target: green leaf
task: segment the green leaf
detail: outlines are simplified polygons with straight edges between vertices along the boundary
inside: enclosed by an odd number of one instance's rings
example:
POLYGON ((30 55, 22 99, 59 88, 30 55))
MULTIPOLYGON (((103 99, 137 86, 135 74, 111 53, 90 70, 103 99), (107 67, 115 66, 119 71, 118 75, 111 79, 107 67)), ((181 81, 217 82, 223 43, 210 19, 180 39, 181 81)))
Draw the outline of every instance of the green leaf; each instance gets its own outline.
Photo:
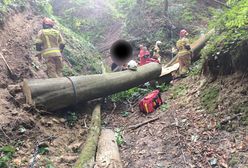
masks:
POLYGON ((7 146, 3 146, 5 147, 0 148, 0 151, 6 154, 9 153, 14 154, 16 149, 14 149, 16 148, 10 145, 7 146))
POLYGON ((129 112, 125 111, 123 112, 121 112, 122 117, 127 117, 129 114, 129 112))
POLYGON ((160 109, 163 111, 167 111, 169 108, 169 104, 164 104, 160 106, 160 109))
POLYGON ((42 155, 47 154, 49 152, 49 148, 47 147, 41 147, 38 149, 38 153, 42 155))
POLYGON ((121 131, 121 129, 120 128, 116 128, 115 130, 115 134, 116 142, 118 145, 122 145, 124 142, 123 137, 121 131))

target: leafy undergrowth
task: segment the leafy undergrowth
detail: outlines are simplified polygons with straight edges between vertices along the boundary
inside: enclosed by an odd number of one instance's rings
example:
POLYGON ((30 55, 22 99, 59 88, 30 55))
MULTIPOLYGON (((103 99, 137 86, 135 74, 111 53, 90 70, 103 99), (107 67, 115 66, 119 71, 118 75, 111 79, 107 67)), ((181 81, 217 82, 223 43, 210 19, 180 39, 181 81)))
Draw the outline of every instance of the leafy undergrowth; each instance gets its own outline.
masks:
POLYGON ((129 90, 117 93, 110 96, 110 99, 112 102, 123 103, 123 101, 128 101, 126 102, 134 101, 141 98, 143 96, 144 96, 155 89, 157 89, 161 91, 162 92, 167 91, 169 89, 170 85, 165 84, 159 85, 157 83, 155 87, 153 86, 148 82, 141 87, 136 87, 129 89, 129 90))
POLYGON ((9 164, 9 163, 12 159, 13 155, 14 154, 16 150, 15 147, 8 145, 9 146, 4 146, 0 148, 0 157, 1 155, 0 160, 0 167, 3 168, 7 168, 9 164))
POLYGON ((214 76, 230 74, 237 71, 246 72, 248 71, 248 59, 247 55, 248 39, 247 27, 248 23, 248 14, 247 16, 248 11, 247 4, 248 6, 248 1, 244 0, 239 1, 233 0, 229 0, 230 9, 225 9, 224 11, 220 11, 215 13, 215 18, 210 23, 210 27, 216 29, 216 34, 210 40, 208 44, 202 52, 202 58, 205 59, 205 63, 204 70, 205 74, 210 74, 214 76))

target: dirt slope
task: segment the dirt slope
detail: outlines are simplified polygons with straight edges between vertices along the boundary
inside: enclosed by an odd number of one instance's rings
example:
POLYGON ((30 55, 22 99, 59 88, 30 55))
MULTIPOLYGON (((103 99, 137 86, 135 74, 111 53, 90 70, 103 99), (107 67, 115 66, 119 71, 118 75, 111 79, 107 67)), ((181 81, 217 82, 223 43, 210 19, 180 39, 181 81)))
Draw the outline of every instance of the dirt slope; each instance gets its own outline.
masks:
MULTIPOLYGON (((41 27, 40 26, 41 16, 37 15, 29 7, 24 13, 10 13, 6 22, 3 30, 0 30, 0 49, 17 78, 11 79, 9 74, 3 61, 0 58, 0 143, 0 147, 8 145, 14 146, 16 150, 12 160, 9 164, 9 167, 14 166, 21 168, 26 168, 34 164, 34 167, 46 167, 50 165, 57 167, 66 168, 71 166, 77 158, 77 151, 84 141, 87 133, 89 116, 87 108, 79 108, 84 110, 80 112, 75 109, 71 109, 71 112, 60 112, 52 115, 45 111, 40 111, 28 106, 24 104, 23 96, 21 92, 20 83, 25 78, 46 78, 45 69, 44 65, 40 63, 34 55, 36 54, 33 44, 37 33, 41 27), (45 155, 35 155, 37 147, 37 143, 47 146, 50 151, 45 155), (12 85, 16 85, 14 90, 10 89, 12 85), (76 110, 79 114, 75 115, 76 110), (74 123, 76 119, 78 123, 74 123), (71 125, 74 125, 72 129, 71 125)), ((4 156, 0 152, 0 157, 4 156)))
MULTIPOLYGON (((34 45, 33 47, 35 36, 40 28, 40 23, 41 17, 33 15, 31 11, 27 11, 23 13, 14 13, 10 15, 5 25, 3 30, 0 30, 0 34, 1 38, 0 43, 0 51, 4 56, 12 69, 17 78, 16 77, 15 83, 22 80, 24 78, 31 78, 46 77, 45 73, 37 71, 33 68, 32 63, 37 64, 39 64, 35 59, 34 45)), ((0 87, 6 87, 6 85, 15 82, 9 78, 6 67, 1 58, 0 65, 0 72, 1 70, 0 79, 0 87)))
POLYGON ((163 93, 163 99, 169 106, 168 110, 162 108, 154 113, 147 115, 141 114, 137 108, 133 114, 130 114, 126 119, 120 115, 122 111, 118 111, 113 115, 106 114, 105 122, 108 123, 107 127, 116 128, 123 128, 123 135, 125 143, 120 148, 122 158, 126 168, 165 168, 169 167, 178 168, 185 168, 196 167, 204 168, 217 167, 244 168, 248 166, 248 145, 247 126, 240 123, 241 118, 247 114, 242 112, 240 117, 228 120, 237 114, 231 112, 235 104, 239 104, 246 103, 247 108, 248 96, 243 94, 247 88, 247 78, 243 78, 239 75, 235 75, 230 77, 221 79, 213 84, 207 84, 205 79, 191 78, 178 82, 167 92, 163 93), (201 97, 204 88, 209 85, 215 85, 220 87, 220 94, 216 108, 216 112, 209 112, 202 106, 201 97), (139 123, 156 116, 161 116, 159 120, 141 127, 135 130, 130 130, 125 127, 139 123))

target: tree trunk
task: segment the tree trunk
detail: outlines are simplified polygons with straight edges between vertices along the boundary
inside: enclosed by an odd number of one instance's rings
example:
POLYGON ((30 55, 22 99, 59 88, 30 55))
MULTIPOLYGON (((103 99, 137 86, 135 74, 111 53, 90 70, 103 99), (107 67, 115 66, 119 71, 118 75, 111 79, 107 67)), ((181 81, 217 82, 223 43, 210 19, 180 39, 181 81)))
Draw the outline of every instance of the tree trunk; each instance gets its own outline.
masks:
POLYGON ((168 15, 168 6, 169 8, 168 0, 164 0, 164 14, 166 18, 168 15))
POLYGON ((26 103, 33 105, 46 107, 46 109, 52 111, 60 109, 77 103, 78 102, 83 102, 106 96, 118 92, 123 91, 155 79, 159 77, 161 73, 161 66, 156 63, 151 63, 137 68, 137 71, 133 71, 129 70, 120 72, 111 73, 94 75, 78 76, 68 78, 64 77, 63 78, 59 78, 28 80, 24 80, 23 85, 23 91, 26 98, 26 103))
POLYGON ((92 113, 92 116, 90 128, 87 138, 87 139, 84 145, 78 160, 77 161, 74 167, 75 168, 93 168, 95 163, 95 158, 97 146, 101 128, 101 112, 100 108, 101 108, 99 104, 97 104, 94 109, 92 113))
POLYGON ((120 168, 124 167, 122 165, 121 158, 119 153, 118 146, 115 139, 115 134, 112 130, 108 129, 103 129, 101 132, 101 133, 98 144, 96 159, 96 164, 94 168, 106 168, 104 167, 113 168, 120 168))
MULTIPOLYGON (((200 58, 197 56, 201 50, 205 45, 206 43, 214 33, 215 32, 213 28, 212 30, 211 30, 206 34, 202 36, 196 41, 191 45, 191 47, 193 54, 194 55, 193 60, 195 59, 196 60, 200 58)), ((176 55, 170 62, 163 67, 164 68, 168 67, 176 63, 177 57, 176 55)))

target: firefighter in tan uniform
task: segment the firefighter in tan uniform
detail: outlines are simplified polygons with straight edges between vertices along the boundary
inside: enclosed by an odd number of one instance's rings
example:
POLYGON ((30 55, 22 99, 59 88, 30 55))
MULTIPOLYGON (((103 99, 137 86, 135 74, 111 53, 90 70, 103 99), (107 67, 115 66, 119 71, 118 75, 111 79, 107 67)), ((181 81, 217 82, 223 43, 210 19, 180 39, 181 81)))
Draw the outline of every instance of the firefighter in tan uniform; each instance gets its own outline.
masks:
POLYGON ((158 60, 159 62, 160 64, 161 62, 160 49, 160 45, 163 43, 161 41, 157 41, 154 47, 154 51, 153 58, 158 60))
POLYGON ((38 34, 38 36, 36 40, 36 49, 37 51, 41 51, 41 55, 45 60, 47 67, 47 74, 49 78, 54 78, 63 76, 62 75, 62 70, 63 66, 62 61, 62 53, 65 46, 65 44, 62 36, 59 31, 58 31, 53 28, 55 23, 54 22, 54 21, 48 18, 44 18, 42 24, 43 24, 43 28, 38 34))
POLYGON ((187 37, 188 33, 187 31, 183 29, 183 30, 180 31, 180 39, 177 41, 176 46, 178 50, 178 55, 177 53, 179 65, 179 76, 184 76, 189 70, 189 69, 191 62, 192 52, 190 46, 189 41, 187 37))

